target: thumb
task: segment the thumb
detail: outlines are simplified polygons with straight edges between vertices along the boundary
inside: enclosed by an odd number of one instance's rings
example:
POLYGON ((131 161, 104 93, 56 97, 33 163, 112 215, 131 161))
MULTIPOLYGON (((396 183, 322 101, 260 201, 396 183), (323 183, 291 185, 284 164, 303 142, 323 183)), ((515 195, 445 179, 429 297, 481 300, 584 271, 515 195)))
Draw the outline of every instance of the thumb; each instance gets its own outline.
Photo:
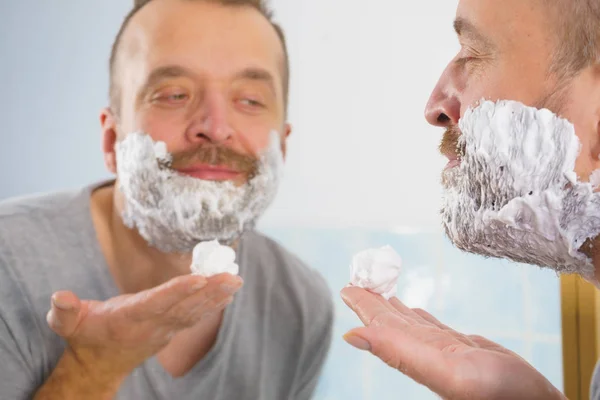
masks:
POLYGON ((398 350, 396 341, 398 340, 396 331, 382 327, 375 328, 371 327, 362 327, 350 331, 344 336, 344 340, 355 348, 370 352, 390 366, 399 370, 405 374, 406 368, 402 359, 401 354, 398 350))
POLYGON ((51 299, 51 308, 47 315, 47 321, 49 326, 54 332, 63 337, 66 338, 72 335, 75 331, 79 323, 81 308, 81 302, 77 296, 71 292, 64 291, 54 293, 51 299))
POLYGON ((447 364, 443 359, 440 351, 433 349, 422 341, 401 330, 380 326, 378 327, 360 327, 349 332, 343 337, 347 342, 358 349, 369 351, 391 367, 396 369, 410 378, 439 394, 448 384, 449 378, 447 364))

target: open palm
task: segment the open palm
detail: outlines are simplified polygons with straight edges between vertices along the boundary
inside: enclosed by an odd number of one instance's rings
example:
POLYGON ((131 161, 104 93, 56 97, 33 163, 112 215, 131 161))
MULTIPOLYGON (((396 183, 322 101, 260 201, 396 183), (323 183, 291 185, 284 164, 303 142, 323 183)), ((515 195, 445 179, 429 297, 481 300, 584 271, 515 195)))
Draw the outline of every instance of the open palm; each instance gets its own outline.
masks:
POLYGON ((546 379, 523 359, 516 354, 491 341, 479 336, 462 334, 447 327, 424 310, 408 308, 395 297, 388 301, 377 295, 356 287, 349 287, 342 290, 342 296, 347 305, 357 314, 365 326, 349 332, 345 337, 349 343, 364 350, 368 350, 388 364, 446 399, 452 400, 467 399, 514 399, 566 399, 563 395, 546 379))

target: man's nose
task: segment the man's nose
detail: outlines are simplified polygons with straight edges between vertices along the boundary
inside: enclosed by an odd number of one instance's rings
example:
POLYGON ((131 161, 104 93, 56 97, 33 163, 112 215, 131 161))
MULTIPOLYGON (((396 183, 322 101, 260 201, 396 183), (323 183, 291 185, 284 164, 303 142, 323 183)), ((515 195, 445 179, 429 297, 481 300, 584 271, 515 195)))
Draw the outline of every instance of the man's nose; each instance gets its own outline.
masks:
POLYGON ((202 103, 194 117, 194 122, 188 131, 188 139, 192 142, 199 142, 222 143, 228 141, 233 135, 233 130, 230 124, 229 117, 229 107, 227 99, 224 95, 215 91, 206 93, 202 103))
POLYGON ((457 96, 457 91, 451 83, 448 67, 441 76, 428 101, 425 111, 425 117, 429 124, 439 127, 446 127, 458 124, 460 117, 460 110, 461 106, 457 96))

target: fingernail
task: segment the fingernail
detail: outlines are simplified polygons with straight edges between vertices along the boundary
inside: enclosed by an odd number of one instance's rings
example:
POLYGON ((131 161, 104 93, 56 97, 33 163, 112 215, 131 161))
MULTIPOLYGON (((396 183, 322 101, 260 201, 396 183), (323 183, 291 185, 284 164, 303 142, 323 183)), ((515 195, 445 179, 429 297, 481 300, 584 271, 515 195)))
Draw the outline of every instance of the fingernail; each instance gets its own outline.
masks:
POLYGON ((221 284, 220 286, 222 290, 226 292, 226 293, 233 294, 237 292, 241 286, 241 284, 232 285, 226 284, 221 284))
POLYGON ((202 289, 207 285, 207 281, 205 280, 201 280, 193 285, 191 289, 192 289, 192 292, 194 292, 198 291, 202 289))
POLYGON ((52 327, 60 328, 62 325, 62 323, 56 317, 55 319, 52 313, 52 310, 51 310, 47 313, 46 318, 46 320, 49 326, 52 327))
POLYGON ((55 297, 53 297, 52 300, 52 302, 55 307, 64 311, 69 311, 73 309, 73 306, 70 304, 66 303, 55 297))
POLYGON ((349 299, 343 291, 341 294, 341 297, 345 304, 349 306, 350 307, 351 307, 351 303, 349 299))
POLYGON ((358 336, 352 334, 348 334, 343 337, 345 341, 354 347, 365 351, 370 351, 371 347, 370 343, 364 339, 358 336))

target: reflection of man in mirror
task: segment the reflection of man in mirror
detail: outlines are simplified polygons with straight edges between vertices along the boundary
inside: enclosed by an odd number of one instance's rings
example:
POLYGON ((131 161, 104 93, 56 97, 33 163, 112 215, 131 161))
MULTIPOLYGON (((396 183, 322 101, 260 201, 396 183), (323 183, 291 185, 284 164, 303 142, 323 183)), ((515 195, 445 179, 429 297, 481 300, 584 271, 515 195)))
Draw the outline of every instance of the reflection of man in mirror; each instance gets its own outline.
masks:
POLYGON ((245 399, 310 399, 329 347, 333 309, 324 279, 276 243, 252 230, 256 221, 270 204, 278 188, 290 128, 286 121, 288 85, 288 62, 284 35, 261 0, 139 0, 125 21, 115 41, 110 62, 110 107, 101 112, 104 159, 117 180, 95 184, 76 192, 55 193, 0 203, 0 399, 245 399), (201 255, 212 264, 198 269, 231 272, 200 275, 190 274, 193 250, 201 242, 213 253, 201 255), (225 269, 218 265, 220 257, 228 264, 225 269), (229 250, 218 253, 221 245, 229 250))
MULTIPOLYGON (((598 193, 600 162, 600 2, 593 0, 460 0, 454 25, 462 48, 443 73, 427 104, 426 117, 429 123, 446 129, 440 149, 450 160, 443 174, 444 197, 442 215, 445 231, 455 245, 464 251, 552 268, 559 273, 576 273, 597 285, 600 274, 600 254, 596 251, 600 229, 600 197, 598 193)), ((461 334, 444 325, 425 311, 408 308, 395 298, 388 301, 358 288, 343 290, 343 298, 359 315, 367 326, 350 332, 345 338, 358 348, 369 350, 395 368, 447 399, 563 399, 563 395, 519 356, 482 337, 461 334)), ((600 399, 600 376, 596 376, 592 385, 592 398, 600 399)))

